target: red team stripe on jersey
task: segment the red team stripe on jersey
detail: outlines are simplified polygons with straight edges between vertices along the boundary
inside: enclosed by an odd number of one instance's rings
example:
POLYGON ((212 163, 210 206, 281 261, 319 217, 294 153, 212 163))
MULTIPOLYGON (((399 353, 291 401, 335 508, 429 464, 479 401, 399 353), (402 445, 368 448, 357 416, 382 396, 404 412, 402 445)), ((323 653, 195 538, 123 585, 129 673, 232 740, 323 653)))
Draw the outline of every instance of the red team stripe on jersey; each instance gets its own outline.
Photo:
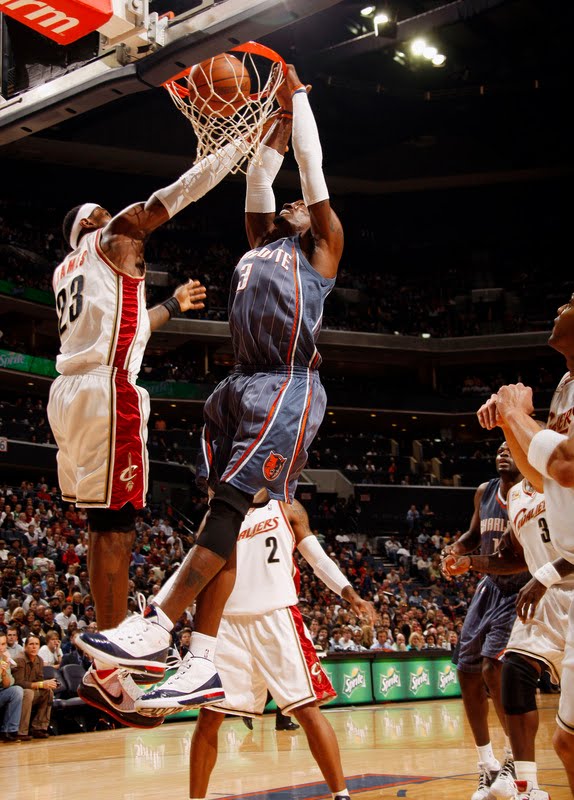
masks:
POLYGON ((114 378, 116 397, 116 426, 114 464, 110 509, 119 509, 128 502, 132 503, 137 510, 145 505, 145 467, 143 455, 144 444, 142 438, 142 418, 139 395, 135 387, 129 381, 124 368, 138 327, 138 303, 139 281, 123 275, 121 280, 122 302, 121 319, 113 365, 119 369, 114 378))
POLYGON ((314 694, 319 701, 325 702, 336 696, 336 692, 321 665, 312 641, 307 633, 307 630, 303 621, 301 613, 297 606, 291 606, 289 608, 298 636, 309 674, 314 694))

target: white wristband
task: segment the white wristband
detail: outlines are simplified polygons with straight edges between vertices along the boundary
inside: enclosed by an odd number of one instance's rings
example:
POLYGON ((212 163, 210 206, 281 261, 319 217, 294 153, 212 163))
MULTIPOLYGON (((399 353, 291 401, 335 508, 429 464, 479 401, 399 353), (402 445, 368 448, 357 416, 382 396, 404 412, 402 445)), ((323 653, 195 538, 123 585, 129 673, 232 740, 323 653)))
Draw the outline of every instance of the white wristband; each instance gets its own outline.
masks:
POLYGON ((552 454, 558 445, 567 440, 568 437, 549 429, 544 429, 535 434, 530 443, 528 451, 528 461, 535 469, 545 477, 550 478, 548 471, 548 463, 552 454))
POLYGON ((548 562, 534 572, 533 577, 541 583, 547 588, 549 588, 553 585, 561 581, 562 577, 558 571, 554 566, 552 562, 548 562))

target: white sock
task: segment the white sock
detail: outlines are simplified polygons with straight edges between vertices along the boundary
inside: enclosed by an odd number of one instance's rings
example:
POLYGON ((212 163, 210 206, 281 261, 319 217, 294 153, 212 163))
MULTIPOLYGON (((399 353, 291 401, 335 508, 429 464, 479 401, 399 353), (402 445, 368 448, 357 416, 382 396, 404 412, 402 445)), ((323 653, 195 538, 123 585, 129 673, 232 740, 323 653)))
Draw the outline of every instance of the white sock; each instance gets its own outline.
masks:
POLYGON ((347 787, 345 786, 343 789, 336 792, 332 793, 332 797, 333 799, 334 800, 338 797, 350 797, 347 787))
POLYGON ((527 781, 532 784, 532 788, 537 789, 539 788, 537 780, 537 764, 533 761, 515 761, 516 779, 522 781, 527 781))
POLYGON ((495 769, 500 769, 500 765, 497 759, 495 758, 491 743, 490 742, 485 745, 481 746, 477 746, 477 749, 480 762, 490 768, 495 769))
POLYGON ((205 635, 194 631, 191 638, 190 651, 194 657, 200 657, 213 661, 215 656, 217 640, 215 637, 205 635))
POLYGON ((512 759, 513 757, 512 748, 511 743, 509 738, 506 734, 504 737, 504 759, 508 758, 512 759))
POLYGON ((169 632, 173 631, 174 624, 161 608, 153 602, 152 606, 157 614, 157 621, 163 628, 169 632))

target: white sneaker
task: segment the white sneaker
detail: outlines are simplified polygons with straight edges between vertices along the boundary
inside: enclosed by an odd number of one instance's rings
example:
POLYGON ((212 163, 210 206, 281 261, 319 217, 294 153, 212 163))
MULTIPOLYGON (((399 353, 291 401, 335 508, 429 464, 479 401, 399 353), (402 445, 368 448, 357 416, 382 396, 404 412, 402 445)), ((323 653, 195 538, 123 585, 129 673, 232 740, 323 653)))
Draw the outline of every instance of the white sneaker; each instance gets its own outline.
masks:
POLYGON ((493 769, 487 765, 479 761, 478 766, 479 774, 477 790, 472 795, 471 800, 488 800, 490 793, 490 788, 498 773, 498 769, 493 769))
POLYGON ((143 716, 136 711, 135 700, 142 694, 142 689, 136 685, 131 676, 126 670, 116 669, 104 678, 100 677, 93 667, 84 676, 83 680, 77 690, 78 696, 91 706, 105 712, 121 723, 136 728, 154 728, 164 720, 143 716))
POLYGON ((177 713, 183 710, 214 704, 225 699, 225 695, 219 675, 213 663, 207 659, 194 656, 188 652, 175 673, 159 686, 143 693, 136 701, 136 710, 143 715, 156 716, 163 716, 177 713))
POLYGON ((546 792, 544 790, 532 788, 532 783, 525 781, 516 781, 516 785, 518 794, 515 796, 517 800, 550 800, 550 795, 546 792))
MULTIPOLYGON (((115 667, 126 669, 131 672, 145 673, 157 681, 161 680, 166 668, 165 662, 170 642, 170 633, 158 623, 157 614, 152 606, 146 610, 146 616, 142 614, 134 614, 126 619, 116 628, 93 633, 82 632, 76 640, 78 647, 89 655, 115 667)), ((140 597, 140 607, 143 611, 144 600, 140 597)))
POLYGON ((496 800, 513 800, 516 796, 517 791, 515 781, 515 767, 513 757, 507 757, 504 763, 490 787, 490 793, 489 797, 496 798, 496 800))

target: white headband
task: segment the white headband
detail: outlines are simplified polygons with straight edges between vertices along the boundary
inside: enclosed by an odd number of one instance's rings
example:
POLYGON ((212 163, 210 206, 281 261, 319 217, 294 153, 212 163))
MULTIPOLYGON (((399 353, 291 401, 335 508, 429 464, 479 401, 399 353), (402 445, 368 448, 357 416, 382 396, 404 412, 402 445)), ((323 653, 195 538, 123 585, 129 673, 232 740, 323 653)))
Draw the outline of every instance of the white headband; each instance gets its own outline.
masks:
POLYGON ((74 251, 77 247, 79 235, 82 229, 81 222, 82 220, 87 218, 92 214, 95 209, 100 207, 99 204, 91 203, 84 203, 79 209, 74 220, 71 230, 69 242, 74 251))

